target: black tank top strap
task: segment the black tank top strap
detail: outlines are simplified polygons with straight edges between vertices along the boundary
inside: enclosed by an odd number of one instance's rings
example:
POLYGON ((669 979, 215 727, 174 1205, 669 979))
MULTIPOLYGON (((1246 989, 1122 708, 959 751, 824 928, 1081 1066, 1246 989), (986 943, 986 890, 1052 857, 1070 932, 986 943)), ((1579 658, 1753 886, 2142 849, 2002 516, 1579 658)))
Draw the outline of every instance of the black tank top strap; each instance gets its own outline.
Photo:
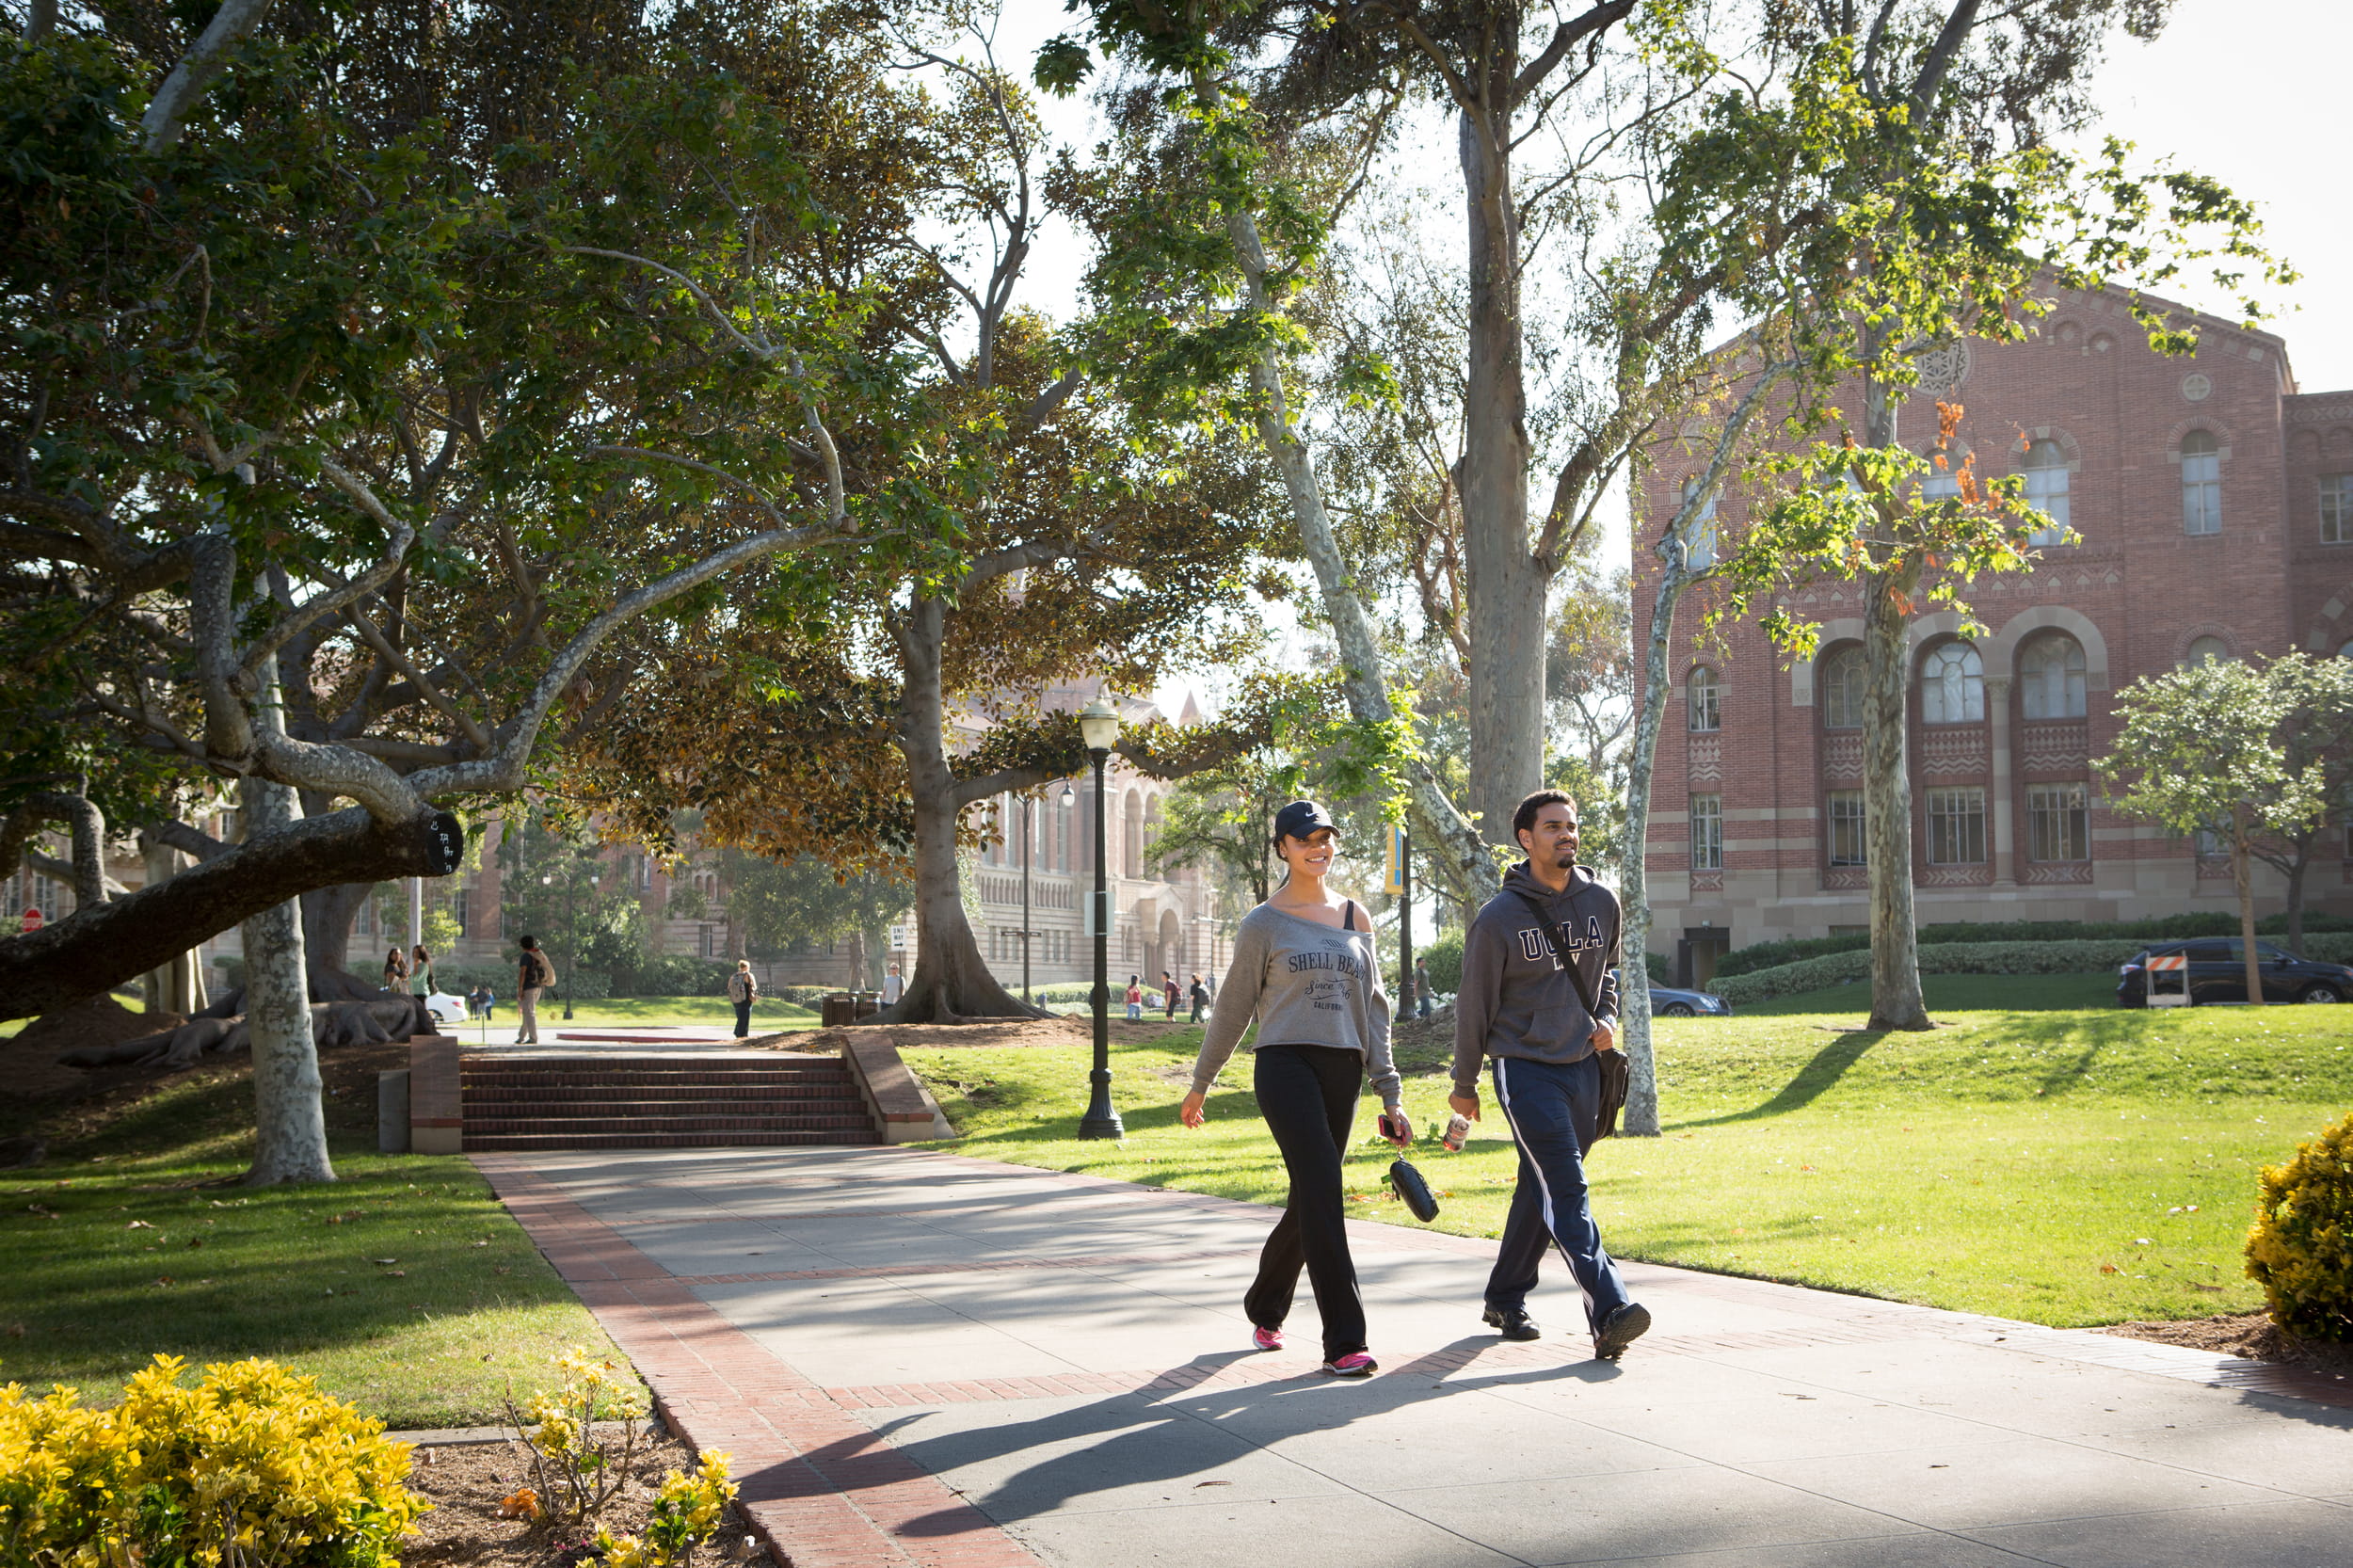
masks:
POLYGON ((1353 899, 1345 900, 1343 930, 1353 932, 1356 930, 1355 919, 1357 906, 1353 899))

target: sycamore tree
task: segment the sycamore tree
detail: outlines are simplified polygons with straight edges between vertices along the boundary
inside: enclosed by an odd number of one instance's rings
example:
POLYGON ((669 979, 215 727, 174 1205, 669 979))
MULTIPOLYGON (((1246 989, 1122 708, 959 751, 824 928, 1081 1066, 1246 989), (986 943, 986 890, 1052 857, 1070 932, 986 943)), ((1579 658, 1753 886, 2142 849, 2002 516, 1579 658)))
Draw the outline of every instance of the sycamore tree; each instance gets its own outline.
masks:
POLYGON ((2122 727, 2111 753, 2094 761, 2094 770, 2116 789, 2113 809, 2156 824, 2180 836, 2212 832, 2228 845, 2239 908, 2247 998, 2251 1005, 2264 1005, 2251 876, 2252 861, 2322 828, 2333 805, 2329 785, 2343 777, 2343 764, 2332 757, 2353 735, 2353 662, 2289 653, 2260 665, 2216 660, 2137 680, 2114 699, 2122 727))
MULTIPOLYGON (((2056 132, 2080 128, 2089 112, 2077 85, 2114 31, 2146 37, 2163 18, 2128 4, 1985 8, 1971 0, 1911 8, 1889 2, 1865 16, 1849 5, 1793 8, 1779 37, 1796 62, 1786 92, 1762 101, 1724 100, 1685 155, 1783 168, 1819 219, 1785 262, 1759 325, 1726 361, 1740 400, 1715 433, 1714 457, 1662 541, 1661 606, 1680 588, 1698 511, 1709 508, 1749 435, 1766 436, 1744 455, 1786 498, 1766 504, 1742 538, 1728 542, 1726 616, 1770 600, 1762 627, 1785 652, 1810 654, 1815 631, 1780 605, 1785 590, 1830 577, 1860 583, 1865 604, 1865 791, 1873 950, 1871 1028, 1929 1028, 1918 979, 1906 723, 1907 627, 1927 603, 1951 603, 1971 575, 2025 568, 2027 520, 2014 486, 1947 472, 1941 498, 1921 483, 1930 464, 1950 471, 1945 450, 1961 411, 1918 384, 1926 351, 1968 336, 2007 343, 2026 336, 2056 288, 2147 287, 2170 281, 2197 258, 2215 258, 2216 281, 2258 313, 2243 286, 2249 271, 2285 276, 2260 249, 2252 209, 2209 179, 2168 168, 2136 168, 2121 143, 2077 156, 2050 145, 2056 132), (1932 447, 1904 448, 1899 413, 1937 408, 1932 447), (1784 416, 1773 432, 1753 429, 1767 411, 1784 416)), ((2159 352, 2189 352, 2197 333, 2135 294, 2133 311, 2159 352)), ((1655 609, 1649 711, 1664 702, 1663 623, 1655 609)), ((1717 216, 1702 202, 1688 215, 1705 225, 1717 216)))

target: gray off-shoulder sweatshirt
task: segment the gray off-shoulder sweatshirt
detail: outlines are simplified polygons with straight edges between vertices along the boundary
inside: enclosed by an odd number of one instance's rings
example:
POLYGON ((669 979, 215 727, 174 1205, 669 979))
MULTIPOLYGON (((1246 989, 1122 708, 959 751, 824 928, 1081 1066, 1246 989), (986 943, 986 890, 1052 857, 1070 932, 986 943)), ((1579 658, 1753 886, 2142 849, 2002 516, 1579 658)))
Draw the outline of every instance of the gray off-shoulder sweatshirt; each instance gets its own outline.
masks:
MULTIPOLYGON (((1254 1048, 1271 1045, 1314 1045, 1355 1050, 1364 1056, 1369 1081, 1387 1109, 1400 1105, 1401 1080, 1392 1060, 1390 1006, 1382 981, 1371 930, 1342 930, 1261 904, 1242 919, 1236 933, 1234 957, 1217 1000, 1194 1069, 1193 1089, 1206 1093, 1232 1054, 1254 1016, 1259 1020, 1254 1048)), ((1369 917, 1359 905, 1356 918, 1369 928, 1369 917)))

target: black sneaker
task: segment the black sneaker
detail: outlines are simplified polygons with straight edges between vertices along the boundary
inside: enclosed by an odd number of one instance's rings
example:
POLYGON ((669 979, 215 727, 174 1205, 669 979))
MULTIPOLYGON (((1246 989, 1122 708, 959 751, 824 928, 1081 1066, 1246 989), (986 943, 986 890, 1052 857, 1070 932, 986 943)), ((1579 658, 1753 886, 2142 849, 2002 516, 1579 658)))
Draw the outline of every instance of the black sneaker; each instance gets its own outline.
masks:
POLYGON ((1628 1302, 1611 1312, 1593 1332, 1595 1359, 1613 1361, 1619 1359, 1629 1345, 1647 1332, 1651 1324, 1651 1315, 1638 1303, 1628 1302))
POLYGON ((1531 1341, 1541 1338, 1541 1330, 1523 1308, 1505 1309, 1489 1307, 1483 1312, 1483 1322, 1498 1330, 1502 1338, 1513 1341, 1531 1341))

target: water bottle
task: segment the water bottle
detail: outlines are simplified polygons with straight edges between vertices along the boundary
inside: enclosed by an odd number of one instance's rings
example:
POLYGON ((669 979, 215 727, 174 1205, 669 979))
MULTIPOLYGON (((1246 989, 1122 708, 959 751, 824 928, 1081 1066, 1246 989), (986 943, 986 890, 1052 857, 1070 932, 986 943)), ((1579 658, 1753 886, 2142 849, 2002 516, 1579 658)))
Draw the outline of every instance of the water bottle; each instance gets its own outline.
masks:
POLYGON ((1465 1143, 1471 1123, 1469 1118, 1457 1112, 1451 1117, 1441 1139, 1443 1146, 1452 1152, 1460 1152, 1465 1143))

